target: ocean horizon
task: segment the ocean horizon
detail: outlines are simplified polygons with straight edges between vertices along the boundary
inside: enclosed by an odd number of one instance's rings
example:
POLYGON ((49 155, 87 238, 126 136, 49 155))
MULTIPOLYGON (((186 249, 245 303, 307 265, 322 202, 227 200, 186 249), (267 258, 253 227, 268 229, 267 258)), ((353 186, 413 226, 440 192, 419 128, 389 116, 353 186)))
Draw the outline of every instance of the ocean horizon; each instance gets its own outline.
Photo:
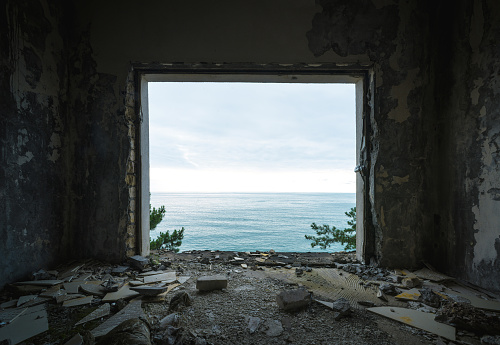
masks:
POLYGON ((157 208, 164 205, 166 209, 166 214, 162 222, 150 233, 151 240, 157 238, 160 232, 172 231, 184 227, 184 238, 179 251, 204 250, 239 251, 267 251, 271 249, 281 252, 335 252, 344 250, 341 244, 335 244, 326 249, 312 248, 309 241, 303 235, 316 235, 309 225, 314 222, 319 225, 328 224, 342 229, 346 227, 348 218, 344 213, 355 207, 356 193, 155 193, 151 192, 151 206, 157 208))

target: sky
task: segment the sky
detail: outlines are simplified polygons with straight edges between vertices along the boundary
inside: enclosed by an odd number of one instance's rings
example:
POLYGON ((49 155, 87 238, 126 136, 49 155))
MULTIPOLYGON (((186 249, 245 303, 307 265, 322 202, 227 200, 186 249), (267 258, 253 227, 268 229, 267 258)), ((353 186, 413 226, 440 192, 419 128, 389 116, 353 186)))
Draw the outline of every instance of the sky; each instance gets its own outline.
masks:
POLYGON ((355 99, 354 84, 247 83, 149 82, 148 87, 149 103, 150 155, 150 192, 320 192, 355 193, 355 99))

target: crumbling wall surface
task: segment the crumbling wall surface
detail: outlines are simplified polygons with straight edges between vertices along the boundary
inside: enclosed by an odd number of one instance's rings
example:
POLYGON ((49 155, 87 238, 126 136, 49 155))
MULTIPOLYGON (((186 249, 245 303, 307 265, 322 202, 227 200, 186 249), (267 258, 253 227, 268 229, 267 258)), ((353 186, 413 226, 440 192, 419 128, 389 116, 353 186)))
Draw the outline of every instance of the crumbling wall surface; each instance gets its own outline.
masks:
POLYGON ((64 46, 65 42, 60 33, 62 24, 61 1, 44 1, 12 0, 3 2, 0 6, 0 31, 2 36, 0 50, 0 249, 1 256, 0 275, 0 289, 8 282, 28 276, 32 272, 41 268, 48 268, 64 254, 65 248, 67 212, 65 193, 66 186, 65 165, 68 154, 65 148, 66 112, 64 99, 67 79, 64 46))
MULTIPOLYGON (((493 290, 500 291, 500 71, 500 51, 498 42, 500 37, 500 3, 496 1, 465 1, 453 2, 453 12, 450 17, 455 19, 447 29, 447 42, 443 42, 440 55, 438 88, 444 91, 439 97, 440 139, 440 166, 441 224, 442 232, 448 236, 438 255, 437 263, 443 269, 456 276, 493 290)), ((441 13, 450 16, 447 6, 441 13)))
POLYGON ((367 255, 383 266, 416 267, 430 251, 427 241, 432 220, 429 216, 429 208, 436 196, 429 188, 434 141, 434 131, 432 115, 432 86, 429 66, 431 58, 427 42, 430 38, 428 9, 425 2, 394 3, 390 1, 332 0, 316 0, 323 10, 314 16, 311 29, 307 34, 310 50, 318 57, 331 50, 341 58, 368 60, 373 70, 375 81, 374 111, 369 121, 370 162, 366 162, 370 188, 365 225, 368 241, 373 241, 375 245, 367 255))

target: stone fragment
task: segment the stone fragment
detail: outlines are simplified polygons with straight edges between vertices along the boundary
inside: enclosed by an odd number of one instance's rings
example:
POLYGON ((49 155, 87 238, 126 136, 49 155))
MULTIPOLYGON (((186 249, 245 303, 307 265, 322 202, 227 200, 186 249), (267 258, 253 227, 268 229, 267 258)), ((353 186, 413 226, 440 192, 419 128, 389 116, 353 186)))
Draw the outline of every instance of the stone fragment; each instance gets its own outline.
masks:
POLYGON ((139 294, 138 292, 131 290, 128 284, 125 284, 123 287, 116 292, 111 292, 106 294, 102 300, 104 302, 111 302, 116 301, 120 299, 127 299, 138 296, 139 294))
POLYGON ((18 299, 14 299, 0 304, 0 309, 3 309, 15 307, 17 306, 18 299))
POLYGON ((402 281, 402 285, 405 287, 410 289, 413 288, 421 286, 422 284, 419 278, 415 276, 416 277, 408 277, 403 279, 402 281))
POLYGON ((394 296, 398 294, 398 292, 395 286, 392 284, 386 283, 388 284, 382 284, 379 286, 379 290, 384 294, 387 295, 394 296))
POLYGON ((19 307, 25 304, 30 301, 35 300, 33 299, 37 298, 37 295, 25 295, 20 297, 17 302, 17 307, 19 307))
POLYGON ((247 323, 247 327, 249 331, 250 335, 251 334, 255 333, 258 329, 261 323, 261 319, 258 317, 249 316, 245 316, 246 321, 247 323))
POLYGON ((357 303, 363 306, 368 307, 374 307, 375 305, 376 304, 370 301, 358 301, 357 303))
POLYGON ((420 300, 424 303, 434 308, 439 308, 439 307, 441 303, 441 298, 430 289, 428 288, 424 288, 418 291, 420 291, 420 300))
POLYGON ((300 268, 296 268, 295 271, 296 276, 302 276, 304 272, 304 270, 300 268))
POLYGON ((85 293, 88 295, 93 295, 97 296, 102 297, 106 294, 106 290, 103 286, 99 285, 103 282, 99 281, 95 281, 91 282, 84 282, 84 283, 80 285, 80 289, 85 293))
POLYGON ((168 290, 168 286, 139 286, 135 287, 132 287, 129 289, 137 292, 142 295, 149 296, 154 296, 162 293, 168 290))
POLYGON ((25 312, 10 323, 0 328, 0 342, 5 341, 9 341, 13 344, 17 344, 25 340, 48 330, 48 320, 45 305, 41 305, 29 308, 25 312))
POLYGON ((144 318, 132 318, 121 323, 106 335, 101 338, 95 345, 151 345, 150 336, 150 326, 144 318))
POLYGON ((284 310, 289 311, 298 310, 307 307, 311 300, 311 294, 304 289, 296 289, 292 290, 283 291, 277 295, 277 303, 280 308, 284 310))
POLYGON ((241 266, 243 269, 247 269, 248 267, 248 265, 246 264, 241 264, 241 266))
POLYGON ((352 311, 352 309, 348 300, 342 297, 338 299, 334 302, 328 302, 317 300, 315 300, 315 301, 324 305, 334 310, 334 320, 338 320, 344 317, 349 315, 352 311))
POLYGON ((227 287, 228 282, 226 277, 221 275, 216 275, 214 276, 203 276, 198 278, 196 284, 196 288, 200 291, 207 291, 218 290, 223 289, 227 287))
POLYGON ((266 320, 268 321, 264 322, 263 327, 265 334, 270 337, 275 337, 280 336, 283 332, 283 328, 281 322, 278 320, 266 320))
POLYGON ((111 271, 111 274, 122 274, 126 272, 129 268, 128 266, 116 266, 118 267, 114 267, 111 271))
POLYGON ((165 328, 168 326, 177 326, 180 317, 179 316, 177 313, 172 313, 162 319, 159 323, 160 328, 165 328))
POLYGON ((132 266, 141 271, 145 269, 149 264, 149 260, 139 255, 136 255, 128 258, 132 266))

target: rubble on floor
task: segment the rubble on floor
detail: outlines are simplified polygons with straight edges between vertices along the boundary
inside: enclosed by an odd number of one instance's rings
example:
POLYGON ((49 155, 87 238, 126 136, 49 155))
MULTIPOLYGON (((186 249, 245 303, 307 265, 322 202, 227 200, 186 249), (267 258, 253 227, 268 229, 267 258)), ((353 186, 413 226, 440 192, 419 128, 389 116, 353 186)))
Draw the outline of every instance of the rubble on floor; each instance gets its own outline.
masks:
POLYGON ((349 342, 359 344, 393 344, 394 335, 378 327, 382 317, 400 322, 391 327, 391 332, 403 332, 405 337, 417 337, 417 341, 450 345, 458 341, 473 344, 498 344, 500 331, 500 302, 494 294, 455 280, 428 267, 416 271, 383 269, 360 264, 355 259, 355 253, 302 253, 198 251, 177 253, 159 251, 146 258, 135 255, 119 265, 107 265, 91 260, 72 264, 53 270, 39 269, 31 279, 11 284, 0 295, 0 344, 48 344, 262 344, 270 342, 292 344, 349 342))

